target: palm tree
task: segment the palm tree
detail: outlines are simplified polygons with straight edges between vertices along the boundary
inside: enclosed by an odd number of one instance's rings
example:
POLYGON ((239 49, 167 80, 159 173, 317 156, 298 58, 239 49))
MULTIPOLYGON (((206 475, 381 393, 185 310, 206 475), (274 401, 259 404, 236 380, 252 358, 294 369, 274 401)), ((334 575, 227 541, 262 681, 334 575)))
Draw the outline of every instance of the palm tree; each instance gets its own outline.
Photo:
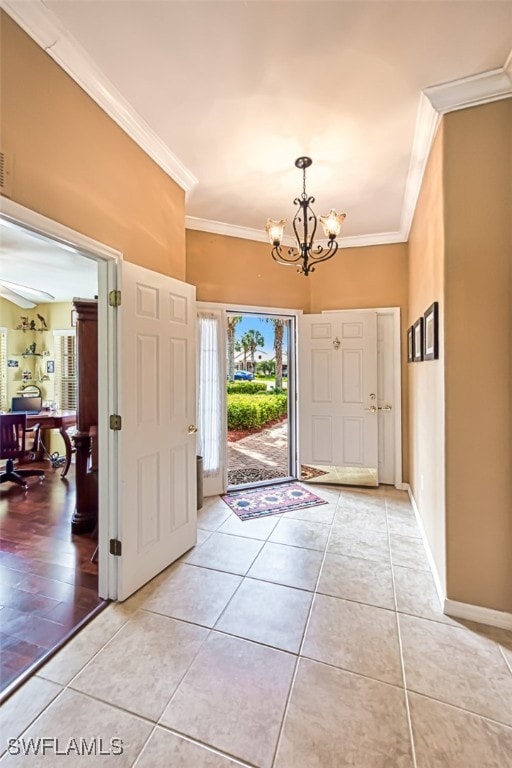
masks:
POLYGON ((253 373, 255 368, 255 357, 256 351, 258 346, 263 348, 264 342, 264 337, 259 331, 255 330, 248 330, 242 337, 242 343, 244 339, 250 351, 252 367, 253 373))
POLYGON ((249 351, 249 345, 246 338, 245 340, 245 333, 241 339, 235 342, 234 347, 237 352, 243 352, 243 364, 245 369, 247 358, 249 351))
POLYGON ((275 362, 275 388, 280 390, 282 387, 282 379, 283 373, 282 369, 283 353, 282 347, 283 343, 284 328, 287 321, 283 319, 275 318, 265 318, 266 322, 271 323, 274 327, 274 340, 275 362))
POLYGON ((236 327, 243 318, 240 316, 227 316, 227 329, 228 351, 228 377, 230 381, 234 381, 235 360, 234 362, 235 352, 235 339, 236 327))

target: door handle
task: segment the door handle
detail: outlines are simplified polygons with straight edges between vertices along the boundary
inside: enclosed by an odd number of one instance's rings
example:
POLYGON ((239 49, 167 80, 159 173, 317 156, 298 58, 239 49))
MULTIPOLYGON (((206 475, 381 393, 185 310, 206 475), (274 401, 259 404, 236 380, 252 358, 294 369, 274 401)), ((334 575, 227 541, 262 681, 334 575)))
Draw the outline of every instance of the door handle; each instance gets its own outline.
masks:
POLYGON ((188 427, 188 434, 194 434, 198 432, 198 428, 195 425, 191 424, 188 427))
POLYGON ((374 405, 371 406, 364 409, 372 413, 376 413, 377 411, 377 407, 374 405))
POLYGON ((388 404, 387 404, 383 406, 379 406, 379 408, 377 409, 384 411, 390 411, 392 410, 392 406, 388 404))

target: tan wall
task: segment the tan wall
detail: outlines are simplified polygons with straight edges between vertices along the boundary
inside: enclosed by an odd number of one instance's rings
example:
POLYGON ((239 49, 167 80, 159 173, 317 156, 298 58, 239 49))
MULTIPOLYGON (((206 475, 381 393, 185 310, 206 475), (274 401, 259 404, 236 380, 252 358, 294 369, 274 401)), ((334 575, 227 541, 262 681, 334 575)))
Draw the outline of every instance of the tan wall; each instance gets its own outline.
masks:
POLYGON ((306 279, 310 281, 311 297, 311 312, 316 313, 324 310, 341 308, 348 309, 371 307, 386 307, 399 306, 404 310, 407 306, 407 267, 408 249, 406 243, 341 249, 332 260, 318 266, 314 274, 306 279))
POLYGON ((202 301, 245 304, 250 305, 309 310, 309 279, 297 274, 294 268, 277 265, 271 258, 269 244, 191 230, 187 230, 186 237, 187 266, 186 273, 186 281, 197 286, 197 299, 202 301))
POLYGON ((121 251, 127 260, 180 279, 185 279, 184 193, 76 84, 57 64, 2 11, 1 16, 1 149, 12 156, 14 173, 12 199, 19 203, 121 251))
POLYGON ((410 452, 409 482, 416 501, 444 591, 446 587, 445 501, 445 466, 444 379, 445 353, 443 337, 444 297, 444 220, 443 197, 443 126, 441 126, 434 142, 426 169, 409 239, 409 306, 407 326, 411 326, 435 300, 439 302, 440 355, 439 360, 408 364, 410 432, 409 430, 410 452))
POLYGON ((446 443, 447 573, 449 598, 504 611, 512 611, 512 283, 512 103, 511 99, 451 114, 445 118, 445 194, 446 304, 445 327, 446 371, 446 443))

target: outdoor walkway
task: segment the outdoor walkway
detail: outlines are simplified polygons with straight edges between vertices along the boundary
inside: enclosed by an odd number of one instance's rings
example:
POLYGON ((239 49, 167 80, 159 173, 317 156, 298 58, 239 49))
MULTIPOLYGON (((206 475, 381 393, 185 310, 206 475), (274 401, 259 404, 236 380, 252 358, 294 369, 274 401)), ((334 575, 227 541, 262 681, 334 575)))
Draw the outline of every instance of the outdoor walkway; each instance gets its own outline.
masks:
POLYGON ((233 443, 228 443, 228 476, 230 485, 237 485, 260 480, 287 477, 289 473, 288 464, 288 421, 284 420, 280 423, 233 443))

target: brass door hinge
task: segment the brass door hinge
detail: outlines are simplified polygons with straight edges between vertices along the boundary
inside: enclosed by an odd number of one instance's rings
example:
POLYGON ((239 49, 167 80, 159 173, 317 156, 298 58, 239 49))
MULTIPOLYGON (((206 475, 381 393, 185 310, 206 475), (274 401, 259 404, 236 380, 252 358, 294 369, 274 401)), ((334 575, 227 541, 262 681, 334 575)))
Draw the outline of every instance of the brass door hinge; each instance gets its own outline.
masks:
POLYGON ((122 427, 122 421, 121 416, 116 414, 112 414, 111 416, 110 414, 109 425, 111 430, 116 431, 120 431, 122 427))
POLYGON ((109 302, 109 306, 117 308, 121 305, 121 290, 111 290, 108 296, 109 302))
POLYGON ((117 556, 121 556, 122 554, 122 544, 120 540, 114 539, 110 539, 110 545, 109 550, 111 555, 117 556))

